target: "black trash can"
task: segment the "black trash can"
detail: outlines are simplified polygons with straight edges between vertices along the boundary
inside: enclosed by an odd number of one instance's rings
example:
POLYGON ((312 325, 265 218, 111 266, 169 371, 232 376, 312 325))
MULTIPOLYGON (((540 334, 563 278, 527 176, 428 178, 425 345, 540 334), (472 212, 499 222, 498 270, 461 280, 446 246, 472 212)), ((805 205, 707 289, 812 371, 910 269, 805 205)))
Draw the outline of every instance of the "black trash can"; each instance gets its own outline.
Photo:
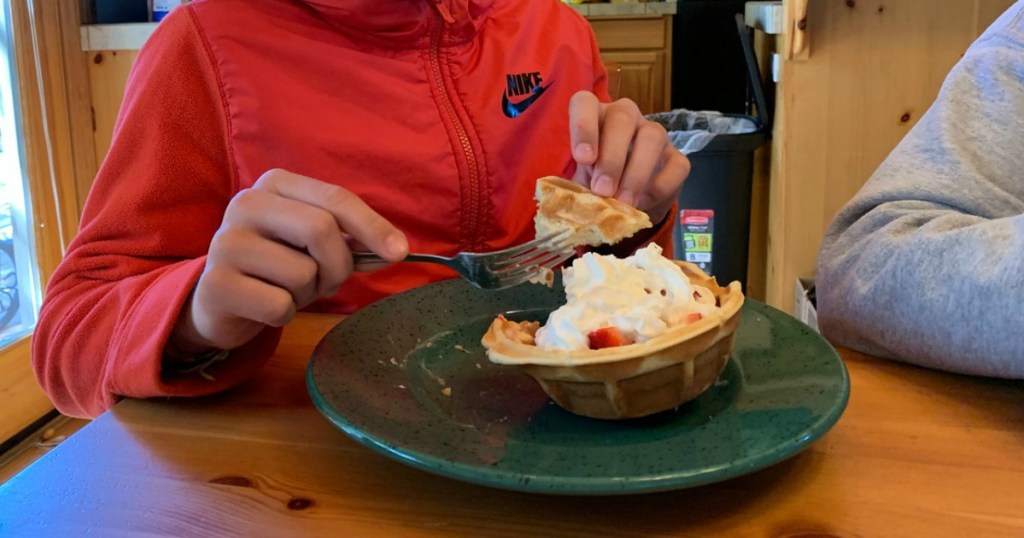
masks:
POLYGON ((750 229, 750 217, 754 152, 768 140, 771 126, 767 105, 749 34, 742 15, 737 15, 736 20, 758 116, 710 113, 712 121, 706 121, 709 113, 680 110, 651 114, 648 118, 665 126, 677 148, 688 155, 692 168, 679 196, 679 207, 674 234, 675 258, 695 263, 723 284, 736 280, 746 287, 750 229), (709 133, 714 134, 709 142, 700 140, 709 133))

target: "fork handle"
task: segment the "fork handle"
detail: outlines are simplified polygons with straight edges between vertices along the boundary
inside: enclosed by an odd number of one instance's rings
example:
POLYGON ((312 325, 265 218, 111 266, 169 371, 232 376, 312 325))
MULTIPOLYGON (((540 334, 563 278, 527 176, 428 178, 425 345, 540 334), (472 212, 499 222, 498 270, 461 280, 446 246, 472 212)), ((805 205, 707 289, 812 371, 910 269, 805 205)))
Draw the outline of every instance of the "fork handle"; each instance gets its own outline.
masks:
MULTIPOLYGON (((381 263, 391 263, 374 253, 362 251, 353 251, 352 254, 355 265, 381 263)), ((423 254, 409 253, 403 261, 408 262, 426 262, 437 263, 448 266, 451 260, 438 256, 423 254)))
POLYGON ((353 260, 355 265, 377 263, 389 263, 374 252, 353 251, 352 254, 353 260))

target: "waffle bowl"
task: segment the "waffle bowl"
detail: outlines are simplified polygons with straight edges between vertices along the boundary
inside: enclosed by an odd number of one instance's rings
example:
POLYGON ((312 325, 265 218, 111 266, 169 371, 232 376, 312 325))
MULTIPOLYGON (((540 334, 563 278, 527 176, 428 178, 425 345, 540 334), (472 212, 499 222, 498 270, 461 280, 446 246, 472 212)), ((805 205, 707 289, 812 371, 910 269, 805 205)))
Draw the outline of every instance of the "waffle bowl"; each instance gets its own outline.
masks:
POLYGON ((737 281, 723 287, 693 264, 676 261, 693 285, 705 286, 713 293, 719 308, 696 322, 671 328, 663 334, 645 342, 597 350, 564 351, 538 348, 534 343, 534 336, 541 322, 512 322, 500 316, 492 322, 482 341, 492 362, 519 367, 536 380, 555 403, 571 413, 599 419, 624 419, 641 417, 675 408, 697 397, 712 385, 724 369, 730 355, 744 297, 737 281))

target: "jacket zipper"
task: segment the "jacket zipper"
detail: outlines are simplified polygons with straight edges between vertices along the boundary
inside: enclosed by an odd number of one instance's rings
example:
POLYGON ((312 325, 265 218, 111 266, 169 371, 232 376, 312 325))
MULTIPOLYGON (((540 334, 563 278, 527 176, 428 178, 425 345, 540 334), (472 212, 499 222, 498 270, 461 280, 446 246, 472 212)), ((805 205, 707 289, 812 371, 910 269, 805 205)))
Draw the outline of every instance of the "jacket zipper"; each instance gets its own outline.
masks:
POLYGON ((461 250, 479 251, 483 247, 478 244, 481 226, 480 177, 479 165, 468 130, 456 111, 453 99, 448 90, 445 77, 441 65, 441 42, 446 24, 454 23, 454 19, 443 0, 432 0, 439 19, 431 37, 429 55, 431 68, 443 107, 456 132, 467 163, 469 187, 469 207, 463 223, 468 230, 461 250))

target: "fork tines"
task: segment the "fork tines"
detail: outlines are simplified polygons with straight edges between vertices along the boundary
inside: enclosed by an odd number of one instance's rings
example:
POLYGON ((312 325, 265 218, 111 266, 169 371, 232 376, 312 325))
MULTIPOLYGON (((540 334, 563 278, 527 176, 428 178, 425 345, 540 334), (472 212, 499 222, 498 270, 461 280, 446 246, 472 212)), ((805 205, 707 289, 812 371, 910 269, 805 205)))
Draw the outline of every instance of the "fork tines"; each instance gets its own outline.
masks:
POLYGON ((541 268, 553 268, 573 255, 574 251, 574 246, 569 240, 571 234, 569 230, 562 230, 501 252, 501 259, 492 264, 492 269, 499 273, 504 273, 518 269, 541 268))

